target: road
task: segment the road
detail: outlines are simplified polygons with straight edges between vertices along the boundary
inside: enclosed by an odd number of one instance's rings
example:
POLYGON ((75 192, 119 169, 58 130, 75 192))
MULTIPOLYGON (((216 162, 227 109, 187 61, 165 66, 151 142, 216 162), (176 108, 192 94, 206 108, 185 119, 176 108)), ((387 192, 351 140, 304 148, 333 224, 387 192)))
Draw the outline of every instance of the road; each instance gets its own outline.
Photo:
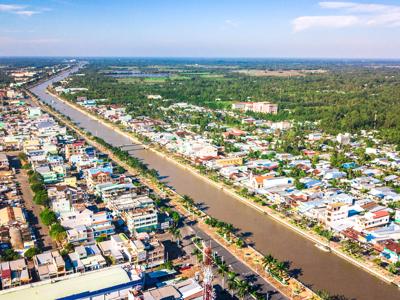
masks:
MULTIPOLYGON (((221 257, 231 269, 233 271, 239 275, 241 279, 244 279, 254 286, 259 287, 259 291, 269 296, 269 299, 274 300, 280 300, 289 299, 277 291, 267 282, 259 276, 248 267, 236 258, 226 249, 214 240, 197 226, 190 221, 186 221, 180 229, 182 237, 180 243, 180 247, 176 247, 176 242, 171 240, 171 235, 167 234, 161 235, 160 238, 167 247, 168 256, 171 260, 188 255, 191 257, 181 262, 182 264, 187 263, 195 265, 197 264, 197 258, 191 254, 196 247, 192 241, 192 238, 199 237, 209 245, 211 245, 213 253, 221 257)), ((214 284, 218 299, 237 299, 233 297, 227 289, 227 284, 223 277, 217 273, 216 267, 214 267, 214 273, 215 277, 214 284)), ((244 299, 254 300, 249 296, 244 299)))
MULTIPOLYGON (((270 295, 269 299, 274 300, 278 300, 289 299, 278 292, 267 282, 255 273, 248 267, 244 264, 235 258, 229 251, 213 240, 205 233, 199 229, 195 224, 193 227, 189 227, 194 235, 199 237, 212 247, 212 252, 223 258, 226 263, 235 273, 239 274, 242 279, 246 279, 250 283, 255 286, 259 286, 261 292, 265 293, 270 295)), ((227 288, 226 283, 221 283, 224 285, 223 288, 227 288)), ((254 298, 248 297, 249 300, 254 298)))
POLYGON ((39 248, 43 251, 54 249, 56 248, 56 245, 50 237, 49 234, 49 228, 42 223, 40 219, 40 213, 42 210, 42 206, 36 205, 33 201, 33 193, 30 187, 28 174, 26 170, 21 168, 21 163, 16 153, 9 154, 10 160, 10 164, 16 171, 16 180, 19 182, 22 195, 27 213, 28 221, 30 225, 35 227, 35 235, 37 240, 37 244, 39 248))

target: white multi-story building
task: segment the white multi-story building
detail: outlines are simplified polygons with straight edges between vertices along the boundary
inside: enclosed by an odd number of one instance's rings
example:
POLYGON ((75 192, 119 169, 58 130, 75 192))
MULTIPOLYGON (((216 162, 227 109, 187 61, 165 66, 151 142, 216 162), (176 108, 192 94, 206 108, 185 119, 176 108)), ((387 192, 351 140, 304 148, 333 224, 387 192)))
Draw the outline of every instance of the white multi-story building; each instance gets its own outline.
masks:
POLYGON ((87 235, 87 240, 81 242, 91 242, 98 237, 103 236, 109 236, 115 233, 115 228, 112 222, 112 216, 110 212, 103 211, 99 212, 94 212, 88 209, 82 210, 73 210, 72 212, 63 214, 60 219, 61 225, 67 229, 67 237, 70 242, 75 242, 77 237, 83 238, 87 235))
POLYGON ((178 148, 177 151, 182 154, 188 157, 193 158, 218 157, 218 150, 215 146, 204 140, 187 140, 180 144, 178 144, 178 148))
POLYGON ((80 188, 76 188, 64 185, 57 185, 48 189, 48 195, 51 205, 52 210, 57 214, 60 215, 65 213, 72 212, 72 206, 77 203, 82 202, 87 198, 87 194, 83 192, 80 188))
POLYGON ((268 102, 254 102, 251 110, 255 112, 270 114, 277 114, 278 110, 278 106, 279 105, 268 102))
POLYGON ((336 138, 336 139, 339 144, 346 145, 350 143, 351 139, 351 137, 349 133, 344 133, 346 134, 338 134, 336 138))
POLYGON ((325 212, 325 224, 331 228, 334 227, 335 224, 348 218, 349 208, 348 204, 342 202, 338 202, 336 203, 331 203, 327 205, 327 208, 325 212))
POLYGON ((153 208, 144 208, 140 209, 135 209, 137 210, 122 213, 122 218, 126 223, 130 232, 139 232, 152 231, 156 229, 158 224, 158 216, 157 211, 153 208))
POLYGON ((240 102, 236 103, 233 103, 231 108, 235 110, 250 111, 269 114, 277 114, 278 110, 278 106, 279 105, 268 102, 240 102))

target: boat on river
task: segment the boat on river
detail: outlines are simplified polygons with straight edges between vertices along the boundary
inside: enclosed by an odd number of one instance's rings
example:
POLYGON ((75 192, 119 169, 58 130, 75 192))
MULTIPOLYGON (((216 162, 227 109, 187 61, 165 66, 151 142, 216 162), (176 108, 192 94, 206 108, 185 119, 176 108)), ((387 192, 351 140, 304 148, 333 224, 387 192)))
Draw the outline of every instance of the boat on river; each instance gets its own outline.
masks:
POLYGON ((329 246, 317 243, 314 245, 319 249, 325 252, 331 252, 331 250, 329 246))

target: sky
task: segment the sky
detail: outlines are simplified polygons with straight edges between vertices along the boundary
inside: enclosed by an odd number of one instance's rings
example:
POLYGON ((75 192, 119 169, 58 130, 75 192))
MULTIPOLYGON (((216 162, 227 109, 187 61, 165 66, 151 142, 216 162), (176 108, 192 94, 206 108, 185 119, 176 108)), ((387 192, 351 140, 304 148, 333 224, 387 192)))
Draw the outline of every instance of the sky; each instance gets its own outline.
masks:
POLYGON ((0 0, 0 56, 62 56, 197 57, 264 57, 315 58, 400 58, 400 0, 317 1, 313 0, 46 0, 32 0, 28 1, 10 0, 0 0))

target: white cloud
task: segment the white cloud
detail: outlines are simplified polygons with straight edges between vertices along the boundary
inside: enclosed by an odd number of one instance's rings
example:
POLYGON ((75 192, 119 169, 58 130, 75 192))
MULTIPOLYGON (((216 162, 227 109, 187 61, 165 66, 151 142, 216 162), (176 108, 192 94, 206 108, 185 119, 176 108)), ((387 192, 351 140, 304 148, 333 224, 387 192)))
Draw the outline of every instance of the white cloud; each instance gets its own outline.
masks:
POLYGON ((390 27, 400 27, 400 6, 369 3, 343 2, 338 2, 327 1, 323 2, 319 2, 319 6, 323 9, 340 11, 340 15, 302 16, 293 20, 293 28, 295 32, 306 30, 312 28, 344 28, 352 26, 367 27, 379 26, 390 27))
POLYGON ((39 14, 40 13, 39 11, 25 10, 19 10, 21 11, 16 11, 15 14, 24 16, 28 16, 29 17, 35 14, 39 14))
POLYGON ((326 9, 345 9, 349 12, 368 13, 374 13, 387 11, 397 7, 396 6, 368 3, 343 2, 321 2, 320 1, 319 6, 326 9))
POLYGON ((313 27, 317 27, 319 28, 323 27, 328 28, 342 28, 352 26, 357 24, 361 21, 355 16, 347 16, 307 16, 296 18, 293 22, 294 31, 297 32, 308 29, 313 27))
POLYGON ((0 4, 0 12, 5 12, 15 14, 22 16, 26 16, 29 17, 33 15, 41 13, 42 11, 46 11, 46 9, 39 10, 35 10, 27 9, 28 6, 23 5, 11 4, 0 4))
POLYGON ((11 12, 23 9, 27 6, 16 5, 12 4, 0 4, 0 12, 11 12))

